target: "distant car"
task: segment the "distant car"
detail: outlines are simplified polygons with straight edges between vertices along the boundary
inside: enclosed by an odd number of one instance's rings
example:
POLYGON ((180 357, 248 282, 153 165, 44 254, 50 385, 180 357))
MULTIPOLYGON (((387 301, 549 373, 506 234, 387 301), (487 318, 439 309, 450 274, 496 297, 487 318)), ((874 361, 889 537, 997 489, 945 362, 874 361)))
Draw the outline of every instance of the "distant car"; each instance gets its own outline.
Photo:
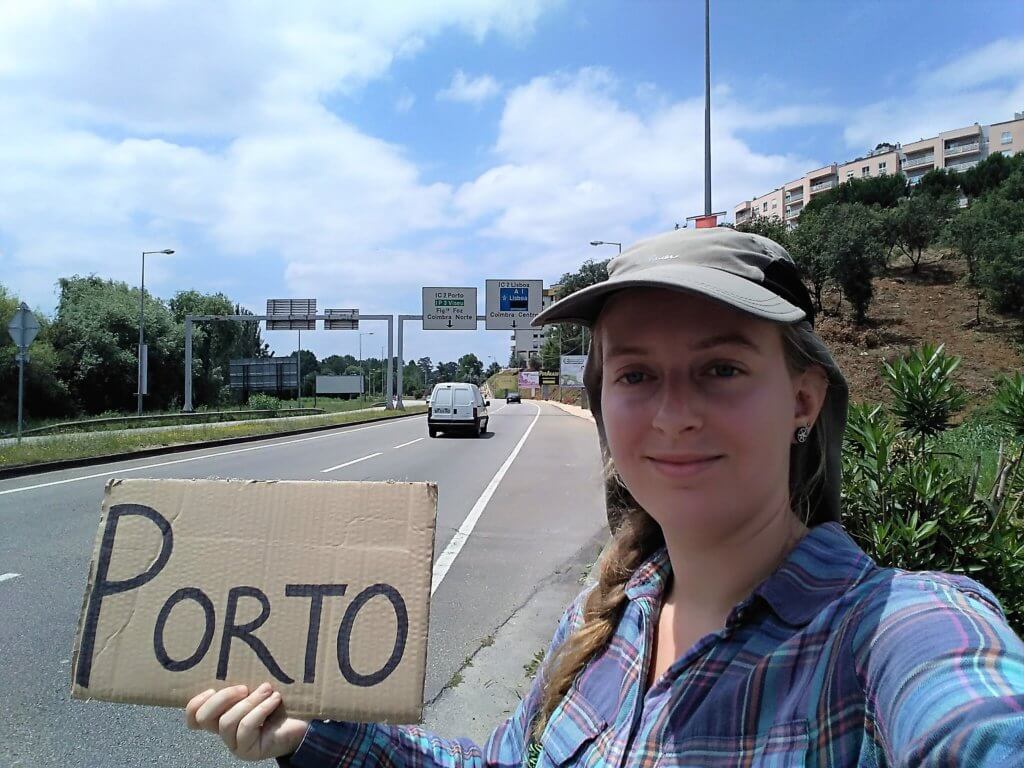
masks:
POLYGON ((427 415, 428 433, 431 438, 436 437, 438 432, 447 432, 455 430, 470 431, 474 436, 479 437, 487 432, 489 421, 488 407, 491 401, 484 399, 478 387, 474 384, 461 382, 446 382, 436 384, 429 397, 427 415))
POLYGON ((521 403, 521 397, 519 392, 513 392, 511 391, 506 393, 506 404, 515 403, 521 403))

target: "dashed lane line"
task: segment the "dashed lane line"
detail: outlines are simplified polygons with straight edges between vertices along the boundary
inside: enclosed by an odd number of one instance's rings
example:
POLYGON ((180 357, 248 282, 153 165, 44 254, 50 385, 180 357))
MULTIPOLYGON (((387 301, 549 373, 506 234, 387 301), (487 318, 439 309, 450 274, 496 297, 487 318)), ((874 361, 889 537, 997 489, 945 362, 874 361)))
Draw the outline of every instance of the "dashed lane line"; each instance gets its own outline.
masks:
POLYGON ((330 472, 359 463, 366 460, 382 455, 383 452, 377 452, 338 465, 321 470, 322 473, 330 472))

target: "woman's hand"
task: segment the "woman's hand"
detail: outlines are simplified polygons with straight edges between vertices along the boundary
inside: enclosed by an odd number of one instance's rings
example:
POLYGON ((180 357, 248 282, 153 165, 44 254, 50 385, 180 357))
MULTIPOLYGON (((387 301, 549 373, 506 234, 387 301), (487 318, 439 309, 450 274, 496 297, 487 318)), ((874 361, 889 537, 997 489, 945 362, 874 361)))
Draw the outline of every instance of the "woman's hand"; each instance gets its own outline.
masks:
POLYGON ((288 755, 296 751, 304 736, 310 721, 287 717, 281 707, 281 694, 273 690, 269 683, 265 683, 250 693, 246 686, 240 685, 217 690, 211 689, 197 695, 186 706, 186 724, 190 729, 209 731, 219 735, 233 755, 245 761, 256 761, 288 755))

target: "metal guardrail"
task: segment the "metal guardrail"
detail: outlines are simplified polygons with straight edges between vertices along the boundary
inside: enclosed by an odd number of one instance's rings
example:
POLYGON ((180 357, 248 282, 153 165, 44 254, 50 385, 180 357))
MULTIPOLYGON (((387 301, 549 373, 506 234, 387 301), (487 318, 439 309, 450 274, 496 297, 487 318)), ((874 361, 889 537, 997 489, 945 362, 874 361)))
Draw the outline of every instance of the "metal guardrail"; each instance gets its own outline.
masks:
MULTIPOLYGON (((286 416, 295 416, 318 415, 328 413, 324 409, 314 408, 236 410, 228 411, 204 411, 192 413, 113 417, 108 417, 53 424, 22 431, 22 436, 34 435, 43 435, 51 433, 92 431, 87 429, 66 429, 87 426, 97 426, 121 423, 138 425, 142 422, 175 421, 193 423, 228 421, 235 416, 250 416, 254 418, 282 418, 286 416), (210 417, 227 417, 225 418, 208 418, 210 417)), ((15 433, 0 433, 0 437, 13 437, 15 433)))
POLYGON ((944 154, 947 157, 966 153, 975 152, 980 150, 980 142, 972 142, 974 143, 955 145, 950 145, 945 147, 944 154))
POLYGON ((903 167, 906 168, 916 167, 916 166, 934 162, 934 154, 911 158, 907 158, 903 163, 903 167))

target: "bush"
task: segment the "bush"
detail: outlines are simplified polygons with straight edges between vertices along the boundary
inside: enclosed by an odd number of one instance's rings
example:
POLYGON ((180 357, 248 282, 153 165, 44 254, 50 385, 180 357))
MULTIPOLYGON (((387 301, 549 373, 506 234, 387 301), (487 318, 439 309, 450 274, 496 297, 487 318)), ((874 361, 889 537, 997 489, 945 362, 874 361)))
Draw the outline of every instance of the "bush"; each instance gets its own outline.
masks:
POLYGON ((257 393, 250 395, 247 404, 248 408, 252 410, 279 410, 281 407, 281 400, 274 396, 268 395, 264 393, 257 393))
POLYGON ((1011 377, 1003 377, 997 382, 998 388, 995 399, 995 404, 1001 420, 1009 427, 1017 438, 1024 439, 1024 375, 1018 372, 1011 377))
MULTIPOLYGON (((985 421, 969 422, 949 430, 949 416, 962 405, 960 389, 951 379, 959 361, 944 354, 942 346, 928 345, 883 371, 894 400, 891 412, 880 406, 857 404, 850 406, 843 450, 845 527, 878 564, 914 570, 934 570, 966 574, 981 581, 997 595, 1017 633, 1024 629, 1024 473, 1021 469, 1024 441, 1005 439, 1002 426, 985 421)), ((1018 376, 1002 386, 992 413, 1013 420, 1024 397, 1024 384, 1018 376)))

